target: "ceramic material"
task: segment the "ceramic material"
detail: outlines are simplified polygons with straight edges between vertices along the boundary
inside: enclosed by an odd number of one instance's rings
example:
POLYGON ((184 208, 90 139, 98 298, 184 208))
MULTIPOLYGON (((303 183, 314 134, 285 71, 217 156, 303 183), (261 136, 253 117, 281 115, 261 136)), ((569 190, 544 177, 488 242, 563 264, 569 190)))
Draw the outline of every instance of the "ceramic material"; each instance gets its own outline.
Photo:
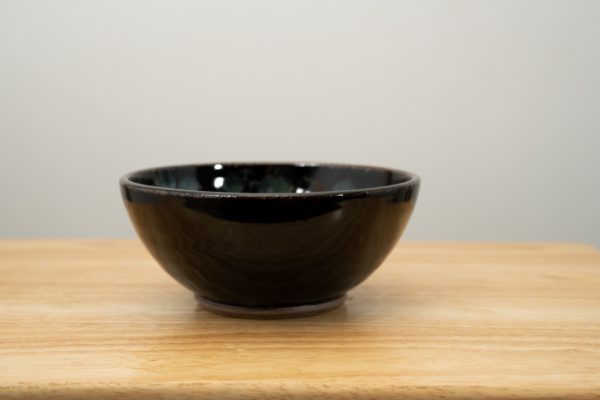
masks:
POLYGON ((166 167, 143 170, 125 175, 120 182, 122 195, 128 212, 138 234, 152 255, 171 276, 195 293, 201 305, 210 311, 237 317, 284 317, 310 315, 331 309, 341 304, 346 292, 367 278, 382 262, 395 245, 406 225, 416 202, 420 178, 408 172, 374 167, 330 164, 240 163, 225 163, 166 167))

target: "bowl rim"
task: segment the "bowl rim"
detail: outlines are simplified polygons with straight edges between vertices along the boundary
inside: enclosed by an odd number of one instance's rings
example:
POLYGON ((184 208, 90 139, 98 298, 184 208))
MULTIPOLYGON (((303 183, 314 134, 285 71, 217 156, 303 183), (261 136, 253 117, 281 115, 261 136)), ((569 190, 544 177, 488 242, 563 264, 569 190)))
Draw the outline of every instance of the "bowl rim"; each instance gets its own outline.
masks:
POLYGON ((120 178, 119 183, 121 187, 157 195, 200 198, 285 198, 293 199, 304 198, 333 197, 353 197, 369 195, 378 195, 395 193, 399 189, 418 186, 420 182, 420 177, 414 173, 401 169, 362 164, 327 162, 277 161, 220 161, 218 162, 211 162, 164 165, 136 170, 125 174, 120 178), (252 166, 267 165, 280 166, 364 169, 405 175, 408 179, 402 182, 388 185, 343 190, 294 193, 265 193, 227 192, 195 190, 172 188, 148 185, 132 181, 133 177, 138 174, 164 169, 186 168, 193 167, 210 167, 215 165, 230 166, 252 166))

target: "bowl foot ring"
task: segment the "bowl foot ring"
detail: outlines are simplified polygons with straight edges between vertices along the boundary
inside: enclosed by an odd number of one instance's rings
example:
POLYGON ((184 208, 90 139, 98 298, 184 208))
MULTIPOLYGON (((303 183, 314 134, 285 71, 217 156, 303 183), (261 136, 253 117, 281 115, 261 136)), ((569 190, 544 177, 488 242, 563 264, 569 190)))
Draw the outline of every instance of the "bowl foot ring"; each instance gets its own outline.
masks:
POLYGON ((212 313, 229 317, 251 319, 273 319, 296 318, 312 316, 330 311, 342 305, 346 299, 345 295, 319 303, 315 303, 300 305, 277 307, 265 307, 239 306, 215 302, 207 299, 195 293, 195 297, 199 305, 204 309, 212 313))

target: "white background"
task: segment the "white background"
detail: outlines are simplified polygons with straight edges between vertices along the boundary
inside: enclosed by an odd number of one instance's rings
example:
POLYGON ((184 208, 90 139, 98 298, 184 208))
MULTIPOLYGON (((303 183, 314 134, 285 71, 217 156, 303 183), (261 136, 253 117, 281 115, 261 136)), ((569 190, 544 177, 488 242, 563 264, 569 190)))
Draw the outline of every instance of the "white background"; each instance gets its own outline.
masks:
POLYGON ((117 182, 120 175, 134 169, 165 164, 233 160, 297 160, 351 162, 404 168, 422 175, 421 198, 405 236, 410 239, 443 240, 562 241, 600 243, 600 1, 198 1, 12 1, 0 0, 0 237, 134 237, 120 199, 117 182))

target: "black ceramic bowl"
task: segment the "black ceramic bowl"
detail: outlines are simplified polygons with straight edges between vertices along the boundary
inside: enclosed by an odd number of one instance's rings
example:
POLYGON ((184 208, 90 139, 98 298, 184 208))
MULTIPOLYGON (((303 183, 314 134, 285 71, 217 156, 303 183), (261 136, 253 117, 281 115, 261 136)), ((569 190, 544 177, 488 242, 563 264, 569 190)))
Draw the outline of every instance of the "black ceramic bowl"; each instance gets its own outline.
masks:
POLYGON ((398 170, 364 166, 305 163, 224 163, 165 167, 142 170, 125 175, 120 182, 122 194, 128 212, 138 234, 152 255, 173 278, 195 293, 200 304, 211 311, 227 315, 247 317, 279 317, 315 314, 342 304, 347 291, 362 282, 378 267, 393 248, 405 228, 415 204, 419 187, 419 178, 413 174, 398 170))

